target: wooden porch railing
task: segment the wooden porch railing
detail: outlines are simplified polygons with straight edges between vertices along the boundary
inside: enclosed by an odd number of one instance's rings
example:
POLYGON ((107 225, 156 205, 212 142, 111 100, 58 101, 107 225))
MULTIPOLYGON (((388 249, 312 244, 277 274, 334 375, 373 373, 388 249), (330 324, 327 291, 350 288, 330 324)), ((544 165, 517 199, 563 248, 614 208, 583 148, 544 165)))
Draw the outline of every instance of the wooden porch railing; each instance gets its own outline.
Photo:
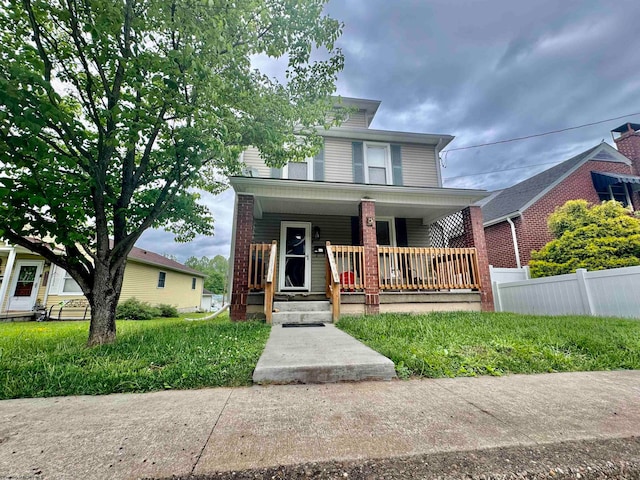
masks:
POLYGON ((365 267, 364 256, 364 246, 341 246, 335 245, 331 247, 334 255, 336 266, 339 277, 341 290, 344 292, 351 292, 364 290, 365 267))
POLYGON ((326 296, 331 299, 332 309, 332 320, 334 323, 338 321, 340 316, 340 278, 334 254, 334 246, 333 248, 328 240, 326 243, 326 256, 327 260, 326 265, 326 279, 327 283, 326 290, 326 296))
POLYGON ((264 290, 266 283, 266 276, 269 259, 272 248, 272 244, 250 244, 248 274, 248 286, 249 290, 264 290))
POLYGON ((269 255, 269 259, 266 278, 265 281, 264 306, 264 311, 267 324, 272 324, 273 302, 275 290, 275 284, 277 276, 277 244, 275 240, 272 243, 269 255))
POLYGON ((477 252, 476 248, 429 248, 407 247, 390 247, 378 246, 379 268, 379 284, 381 290, 429 290, 452 289, 477 289, 481 287, 479 275, 477 252))

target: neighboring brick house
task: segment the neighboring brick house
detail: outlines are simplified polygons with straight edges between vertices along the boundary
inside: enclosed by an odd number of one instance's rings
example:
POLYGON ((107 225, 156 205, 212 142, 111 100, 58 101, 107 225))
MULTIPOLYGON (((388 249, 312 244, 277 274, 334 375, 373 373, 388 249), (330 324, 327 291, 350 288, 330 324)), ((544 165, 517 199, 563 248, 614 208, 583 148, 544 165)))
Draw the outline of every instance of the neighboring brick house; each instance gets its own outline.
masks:
POLYGON ((487 191, 443 188, 438 153, 453 140, 453 136, 376 130, 369 128, 380 102, 361 99, 343 99, 343 103, 355 109, 341 126, 319 131, 325 146, 315 157, 302 162, 290 163, 281 169, 268 168, 255 147, 245 150, 242 159, 246 167, 242 176, 230 177, 230 183, 236 194, 231 264, 232 272, 231 319, 236 320, 266 317, 279 307, 271 308, 266 291, 276 290, 276 300, 295 303, 311 300, 327 308, 327 291, 340 291, 337 300, 342 313, 360 314, 395 311, 468 310, 493 309, 480 207, 472 204, 487 195, 487 191), (275 272, 269 288, 265 279, 269 271, 275 272), (341 287, 329 286, 337 277, 341 287), (270 251, 276 252, 270 262, 270 251))
POLYGON ((538 250, 552 239, 547 226, 547 217, 557 208, 569 200, 584 199, 593 204, 610 199, 614 199, 635 210, 640 208, 640 125, 628 123, 612 131, 618 151, 604 142, 570 159, 506 189, 496 192, 482 203, 485 234, 490 265, 508 268, 524 266, 529 263, 532 250, 538 250))

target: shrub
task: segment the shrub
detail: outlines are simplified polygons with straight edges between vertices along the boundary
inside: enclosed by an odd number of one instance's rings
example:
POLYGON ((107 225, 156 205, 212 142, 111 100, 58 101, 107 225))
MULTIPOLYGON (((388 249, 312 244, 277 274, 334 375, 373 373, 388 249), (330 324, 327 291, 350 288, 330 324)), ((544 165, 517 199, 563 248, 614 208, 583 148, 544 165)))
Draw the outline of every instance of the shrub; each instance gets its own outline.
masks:
POLYGON ((161 318, 162 317, 171 318, 175 318, 179 316, 178 310, 175 306, 168 304, 160 304, 155 307, 159 310, 161 318))
POLYGON ((150 305, 149 303, 141 301, 133 297, 117 305, 116 313, 116 319, 141 320, 147 320, 157 318, 161 313, 159 309, 150 305))

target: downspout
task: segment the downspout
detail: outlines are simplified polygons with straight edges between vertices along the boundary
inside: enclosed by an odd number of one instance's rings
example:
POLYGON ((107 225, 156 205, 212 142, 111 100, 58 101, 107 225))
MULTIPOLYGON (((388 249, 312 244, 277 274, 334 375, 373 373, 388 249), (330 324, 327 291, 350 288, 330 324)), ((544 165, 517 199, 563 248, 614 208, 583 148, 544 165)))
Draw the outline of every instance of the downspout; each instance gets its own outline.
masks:
POLYGON ((443 140, 444 139, 440 138, 435 148, 435 157, 437 165, 437 174, 438 186, 441 187, 443 186, 442 177, 442 171, 441 173, 442 163, 440 157, 440 151, 443 140))
POLYGON ((4 273, 2 284, 0 287, 0 313, 6 313, 5 309, 4 309, 6 293, 7 293, 9 287, 9 283, 13 274, 13 268, 16 256, 16 250, 14 246, 9 252, 7 263, 5 268, 4 273))
POLYGON ((510 224, 513 243, 514 247, 514 251, 516 262, 517 268, 521 268, 521 263, 519 250, 516 232, 515 225, 510 217, 506 219, 509 224, 510 224))

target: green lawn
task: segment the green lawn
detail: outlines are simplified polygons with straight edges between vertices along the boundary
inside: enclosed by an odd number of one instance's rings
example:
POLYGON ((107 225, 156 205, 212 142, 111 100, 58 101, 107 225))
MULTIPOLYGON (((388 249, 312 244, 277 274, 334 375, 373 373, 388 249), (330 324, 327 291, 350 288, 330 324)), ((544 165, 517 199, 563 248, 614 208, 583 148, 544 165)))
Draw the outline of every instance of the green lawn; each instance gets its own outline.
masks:
POLYGON ((640 321, 580 316, 555 317, 533 316, 505 313, 448 312, 425 315, 387 314, 368 317, 348 317, 340 320, 337 326, 394 361, 399 376, 444 377, 486 375, 500 375, 510 373, 530 373, 624 369, 640 369, 640 321))
POLYGON ((88 334, 88 322, 0 323, 0 399, 85 394, 105 394, 119 392, 145 392, 154 390, 249 385, 253 370, 268 338, 270 327, 257 322, 231 323, 226 316, 215 320, 189 321, 182 319, 163 319, 144 321, 117 321, 117 340, 115 344, 88 349, 85 345, 88 334))

